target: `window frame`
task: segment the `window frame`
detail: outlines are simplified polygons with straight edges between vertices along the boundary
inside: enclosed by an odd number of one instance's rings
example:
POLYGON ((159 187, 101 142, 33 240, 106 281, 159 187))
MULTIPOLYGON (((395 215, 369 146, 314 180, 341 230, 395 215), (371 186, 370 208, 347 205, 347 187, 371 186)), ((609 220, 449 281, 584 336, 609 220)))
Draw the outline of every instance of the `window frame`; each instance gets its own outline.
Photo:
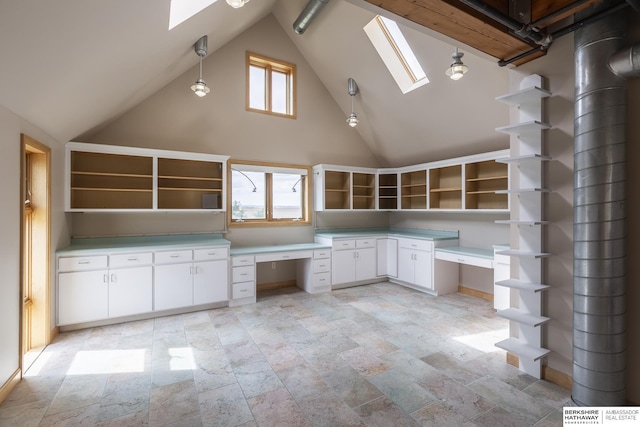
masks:
POLYGON ((254 112, 288 118, 297 119, 297 94, 297 80, 296 65, 285 61, 279 60, 252 52, 246 51, 246 96, 245 105, 246 111, 254 112), (250 72, 251 66, 256 66, 265 69, 265 109, 254 108, 250 106, 250 98, 251 91, 250 72), (286 96, 287 102, 287 113, 274 112, 272 105, 272 72, 285 73, 287 82, 287 92, 286 96))
POLYGON ((311 204, 312 180, 312 168, 306 165, 286 164, 266 162, 237 160, 229 160, 227 171, 227 223, 228 227, 282 226, 289 226, 310 225, 312 208, 311 204), (245 219, 239 221, 232 218, 233 190, 232 174, 234 165, 247 165, 263 169, 265 176, 265 219, 245 219), (301 196, 302 201, 301 205, 302 215, 300 219, 281 219, 273 218, 273 182, 272 175, 275 169, 297 169, 306 171, 305 178, 300 181, 301 185, 300 190, 304 192, 301 196))

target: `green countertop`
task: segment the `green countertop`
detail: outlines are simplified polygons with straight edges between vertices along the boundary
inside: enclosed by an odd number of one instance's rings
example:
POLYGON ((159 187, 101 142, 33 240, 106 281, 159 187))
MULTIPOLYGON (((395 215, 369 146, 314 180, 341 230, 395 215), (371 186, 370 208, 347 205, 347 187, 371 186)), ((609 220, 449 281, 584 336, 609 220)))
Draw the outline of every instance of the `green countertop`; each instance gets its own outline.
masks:
POLYGON ((378 228, 363 228, 341 229, 336 229, 316 230, 315 236, 332 239, 345 238, 355 238, 381 236, 388 236, 403 237, 435 241, 438 240, 452 240, 459 239, 458 232, 452 231, 430 230, 393 227, 382 227, 378 228))
POLYGON ((325 249, 331 249, 330 245, 318 243, 301 243, 299 244, 287 244, 263 246, 255 246, 231 248, 230 252, 232 256, 243 255, 251 255, 269 253, 295 251, 325 249))
POLYGON ((439 247, 434 250, 437 252, 443 252, 452 253, 465 256, 470 256, 484 258, 493 260, 494 256, 493 249, 479 248, 472 247, 454 246, 450 246, 448 247, 439 247))

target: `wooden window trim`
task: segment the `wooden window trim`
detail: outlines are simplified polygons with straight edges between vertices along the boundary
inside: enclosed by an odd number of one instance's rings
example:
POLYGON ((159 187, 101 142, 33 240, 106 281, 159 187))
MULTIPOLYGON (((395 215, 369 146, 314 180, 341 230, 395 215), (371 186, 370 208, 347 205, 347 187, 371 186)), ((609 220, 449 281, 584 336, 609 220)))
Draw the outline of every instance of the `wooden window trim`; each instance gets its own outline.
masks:
POLYGON ((297 119, 297 80, 296 65, 285 61, 279 60, 248 51, 246 53, 246 68, 245 72, 246 78, 245 99, 246 111, 293 119, 297 119), (287 75, 287 110, 290 112, 285 114, 272 111, 271 98, 271 71, 281 72, 287 75), (250 107, 250 66, 263 67, 266 71, 265 94, 265 110, 250 107))
POLYGON ((310 166, 293 164, 286 164, 267 162, 251 161, 229 160, 227 171, 227 225, 232 228, 253 227, 295 226, 307 226, 312 224, 311 217, 312 208, 311 204, 312 182, 312 170, 310 166), (246 219, 241 222, 236 221, 232 219, 232 204, 233 200, 232 187, 232 169, 235 164, 244 165, 264 166, 266 168, 289 168, 306 170, 307 174, 301 182, 304 186, 302 209, 303 214, 301 220, 283 219, 273 219, 272 194, 271 187, 272 183, 271 174, 266 172, 266 180, 265 184, 268 190, 265 195, 266 199, 265 211, 266 219, 246 219))

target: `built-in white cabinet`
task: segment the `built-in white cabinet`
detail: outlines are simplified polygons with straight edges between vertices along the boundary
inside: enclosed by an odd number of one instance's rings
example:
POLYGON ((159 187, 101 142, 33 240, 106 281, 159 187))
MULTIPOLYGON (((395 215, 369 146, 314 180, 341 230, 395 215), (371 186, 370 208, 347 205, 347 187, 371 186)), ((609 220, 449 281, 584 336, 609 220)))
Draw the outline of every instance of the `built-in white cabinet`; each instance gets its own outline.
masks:
POLYGON ((394 238, 377 238, 377 276, 384 276, 394 278, 398 277, 398 239, 394 238))
POLYGON ((510 298, 511 292, 510 288, 501 284, 503 282, 511 278, 510 267, 510 257, 497 253, 503 250, 508 250, 508 248, 503 248, 498 246, 494 246, 494 261, 493 265, 494 277, 494 309, 499 310, 505 310, 511 306, 510 298))
POLYGON ((58 277, 58 324, 63 325, 87 322, 108 318, 108 294, 109 290, 108 279, 108 270, 103 270, 60 273, 58 277))
POLYGON ((398 262, 398 279, 403 282, 421 289, 428 290, 434 290, 434 285, 432 281, 433 269, 433 243, 428 241, 407 239, 399 239, 398 262))
POLYGON ((376 238, 368 238, 366 239, 354 239, 334 240, 332 248, 332 285, 336 285, 373 279, 377 277, 376 238))
POLYGON ((255 257, 251 255, 245 255, 241 256, 233 256, 231 260, 232 265, 231 282, 231 298, 230 305, 238 305, 244 303, 252 303, 256 301, 255 261, 255 257))
POLYGON ((131 315, 149 312, 152 310, 152 283, 153 279, 151 266, 143 266, 145 267, 127 268, 122 268, 110 270, 109 277, 108 304, 108 317, 111 318, 131 315))
POLYGON ((376 169, 366 168, 347 167, 334 165, 317 165, 313 167, 314 179, 314 206, 317 211, 330 210, 376 210, 376 169))
POLYGON ((72 142, 66 144, 66 165, 65 210, 72 212, 111 212, 134 211, 222 211, 226 209, 225 194, 226 164, 228 156, 151 149, 72 142))

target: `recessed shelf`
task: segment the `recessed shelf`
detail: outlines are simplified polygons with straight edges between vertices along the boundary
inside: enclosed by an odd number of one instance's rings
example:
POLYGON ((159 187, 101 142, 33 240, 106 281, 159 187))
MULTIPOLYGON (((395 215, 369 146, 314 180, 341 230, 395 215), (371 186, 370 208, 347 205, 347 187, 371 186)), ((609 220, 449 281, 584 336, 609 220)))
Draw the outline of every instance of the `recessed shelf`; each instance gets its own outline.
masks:
POLYGON ((506 176, 497 176, 487 177, 471 178, 467 178, 466 181, 469 182, 491 181, 494 180, 508 179, 508 176, 504 175, 506 176))
POLYGON ((549 124, 542 122, 533 120, 535 121, 522 122, 512 125, 504 126, 496 128, 496 131, 503 133, 514 135, 524 134, 532 132, 552 128, 549 124))
POLYGON ((467 191, 466 193, 467 195, 482 194, 498 194, 496 190, 483 190, 481 191, 467 191))
POLYGON ((525 155, 514 156, 496 159, 496 162, 503 163, 521 163, 531 161, 549 161, 553 159, 549 156, 538 154, 527 154, 525 155))
POLYGON ((495 252, 500 255, 504 255, 523 258, 543 258, 547 257, 551 255, 550 253, 543 253, 527 251, 515 250, 507 250, 503 251, 495 252))
POLYGON ((161 175, 157 177, 160 179, 185 180, 204 181, 217 181, 221 182, 222 178, 201 177, 193 176, 175 176, 161 175))
POLYGON ((499 281, 495 283, 497 285, 520 290, 532 292, 536 293, 544 291, 551 287, 548 285, 542 284, 529 282, 516 279, 509 279, 507 280, 499 281))
POLYGON ((434 188, 430 189, 430 192, 434 193, 447 192, 451 192, 462 191, 462 188, 457 188, 453 187, 455 188, 434 188))
POLYGON ((516 189, 500 190, 496 191, 496 194, 508 194, 529 193, 547 193, 551 191, 549 189, 539 188, 519 188, 521 189, 516 189))
POLYGON ((536 86, 531 86, 533 87, 523 89, 504 95, 496 97, 495 99, 500 102, 515 106, 540 100, 547 97, 551 97, 551 92, 536 86))
POLYGON ((112 188, 82 187, 71 187, 71 190, 76 191, 93 191, 116 192, 146 192, 150 193, 154 190, 150 189, 144 189, 122 188, 112 188))
POLYGON ((158 187, 158 190, 167 191, 187 191, 208 192, 222 192, 222 189, 208 188, 203 188, 181 187, 158 187))
POLYGON ((499 342, 495 344, 496 346, 514 354, 518 356, 529 360, 536 361, 548 355, 551 351, 547 349, 536 347, 523 343, 518 339, 513 337, 499 342))
POLYGON ((550 221, 532 221, 510 220, 495 220, 495 223, 499 224, 520 225, 529 226, 546 225, 550 224, 550 221))
POLYGON ((71 171, 72 175, 95 176, 116 177, 140 178, 152 178, 152 175, 142 174, 118 173, 91 172, 79 171, 71 171))
POLYGON ((508 308, 510 309, 501 310, 496 313, 499 316, 528 326, 537 327, 546 323, 551 320, 549 317, 534 315, 530 313, 525 312, 515 308, 508 308))

